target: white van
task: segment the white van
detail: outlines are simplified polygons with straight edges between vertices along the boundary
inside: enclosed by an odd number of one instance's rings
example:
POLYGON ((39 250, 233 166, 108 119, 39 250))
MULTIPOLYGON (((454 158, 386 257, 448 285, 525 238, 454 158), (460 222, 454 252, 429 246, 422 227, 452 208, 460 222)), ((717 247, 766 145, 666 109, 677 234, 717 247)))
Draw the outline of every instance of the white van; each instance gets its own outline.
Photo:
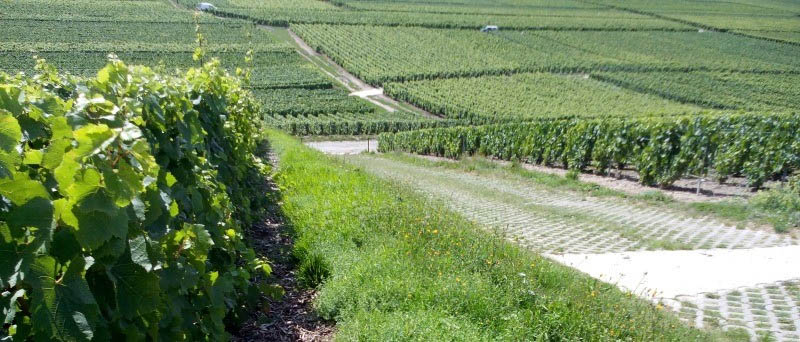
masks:
POLYGON ((213 5, 213 4, 205 2, 201 2, 203 3, 199 3, 196 5, 196 9, 199 11, 209 11, 218 9, 213 5))

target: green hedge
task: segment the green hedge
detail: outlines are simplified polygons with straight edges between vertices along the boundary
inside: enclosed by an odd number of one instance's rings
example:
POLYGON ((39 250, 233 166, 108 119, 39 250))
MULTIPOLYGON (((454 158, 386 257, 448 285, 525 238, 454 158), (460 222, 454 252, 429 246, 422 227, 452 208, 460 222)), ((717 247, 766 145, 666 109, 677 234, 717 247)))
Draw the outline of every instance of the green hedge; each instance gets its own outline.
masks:
POLYGON ((800 167, 800 114, 781 114, 765 115, 744 114, 738 115, 677 117, 665 118, 536 121, 528 123, 433 129, 381 135, 379 141, 379 151, 395 150, 449 157, 456 157, 466 154, 481 154, 507 160, 521 160, 537 164, 554 165, 580 170, 592 167, 603 173, 612 168, 632 167, 638 172, 642 183, 648 185, 668 186, 678 179, 689 175, 702 176, 712 175, 721 180, 731 176, 745 176, 752 187, 759 187, 767 180, 784 176, 800 167))
POLYGON ((131 67, 113 60, 93 78, 84 80, 59 77, 54 69, 40 62, 35 77, 0 75, 0 286, 3 327, 0 334, 16 341, 35 340, 85 341, 90 340, 226 340, 225 323, 243 315, 244 302, 256 302, 260 293, 251 284, 252 272, 269 273, 269 266, 244 243, 242 228, 250 223, 262 203, 250 202, 253 179, 267 170, 255 157, 258 110, 249 94, 215 62, 183 74, 163 75, 144 67, 131 67))

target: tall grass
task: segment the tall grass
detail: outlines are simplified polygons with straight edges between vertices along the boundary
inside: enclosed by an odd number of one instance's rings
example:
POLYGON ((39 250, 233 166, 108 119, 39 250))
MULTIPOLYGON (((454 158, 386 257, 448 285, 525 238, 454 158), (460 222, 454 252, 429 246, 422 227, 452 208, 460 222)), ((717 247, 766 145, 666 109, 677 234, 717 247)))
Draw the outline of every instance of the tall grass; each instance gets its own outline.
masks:
POLYGON ((284 213, 296 231, 296 254, 302 263, 313 263, 319 292, 314 306, 321 316, 337 320, 337 340, 416 341, 498 340, 503 341, 594 341, 617 340, 650 341, 702 341, 714 339, 709 333, 689 328, 662 308, 507 242, 500 237, 487 232, 436 203, 429 202, 407 190, 378 179, 342 162, 307 148, 284 134, 271 131, 267 135, 280 160, 276 180, 282 191, 284 213))

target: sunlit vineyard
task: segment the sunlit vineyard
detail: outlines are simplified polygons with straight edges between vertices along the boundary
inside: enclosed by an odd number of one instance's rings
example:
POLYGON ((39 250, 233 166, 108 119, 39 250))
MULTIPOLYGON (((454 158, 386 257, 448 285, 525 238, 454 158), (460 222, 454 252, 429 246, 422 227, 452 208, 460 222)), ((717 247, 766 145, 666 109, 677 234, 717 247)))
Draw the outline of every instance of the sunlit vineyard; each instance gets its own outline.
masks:
POLYGON ((296 25, 292 28, 312 46, 325 53, 350 71, 370 82, 378 83, 432 78, 469 77, 530 71, 575 72, 602 70, 654 71, 659 70, 687 71, 692 70, 728 70, 758 72, 800 71, 800 61, 796 57, 800 52, 800 46, 784 44, 714 32, 644 32, 538 31, 504 32, 488 35, 475 31, 377 27, 366 30, 361 26, 335 25, 296 25))
POLYGON ((649 93, 657 94, 662 97, 684 102, 715 108, 767 111, 795 111, 800 110, 800 76, 796 74, 762 74, 701 72, 679 73, 672 72, 660 73, 593 73, 591 77, 627 88, 649 93))
POLYGON ((773 177, 786 175, 800 169, 800 146, 795 141, 800 128, 799 114, 783 115, 754 115, 695 116, 668 118, 569 120, 538 121, 529 123, 432 129, 381 135, 380 148, 385 151, 394 150, 450 157, 475 154, 481 154, 508 160, 520 160, 532 163, 581 170, 592 167, 602 174, 610 169, 635 168, 642 182, 647 185, 670 186, 674 181, 687 176, 699 176, 723 179, 737 175, 746 177, 749 185, 756 188, 773 177))
POLYGON ((559 75, 544 73, 525 73, 511 76, 494 76, 478 78, 429 80, 400 83, 390 83, 385 86, 387 93, 394 97, 414 103, 434 113, 453 119, 460 118, 468 119, 481 118, 548 118, 657 116, 700 113, 709 111, 700 107, 669 100, 653 95, 643 94, 591 79, 586 75, 559 75), (515 94, 511 98, 507 94, 515 94))
POLYGON ((800 273, 787 261, 800 253, 800 2, 793 0, 0 0, 0 317, 0 341, 637 341, 800 341, 800 273), (748 262, 718 262, 731 255, 748 262))
POLYGON ((713 2, 691 1, 674 2, 651 0, 637 0, 620 3, 615 1, 603 0, 599 4, 607 4, 619 9, 626 9, 639 13, 656 15, 665 19, 710 29, 728 31, 764 39, 800 44, 800 21, 796 19, 800 12, 796 4, 790 1, 773 0, 763 1, 713 2))

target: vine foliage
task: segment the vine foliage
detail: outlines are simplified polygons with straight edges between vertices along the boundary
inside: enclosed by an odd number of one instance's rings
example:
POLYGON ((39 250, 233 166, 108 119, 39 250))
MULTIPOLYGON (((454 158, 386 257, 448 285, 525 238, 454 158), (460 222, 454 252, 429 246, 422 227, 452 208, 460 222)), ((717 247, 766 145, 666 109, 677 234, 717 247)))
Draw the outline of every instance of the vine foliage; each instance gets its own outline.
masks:
POLYGON ((91 79, 62 76, 41 60, 34 76, 0 74, 0 285, 3 328, 0 332, 13 340, 50 340, 73 341, 126 339, 133 340, 171 340, 226 339, 225 323, 242 316, 245 302, 256 302, 260 293, 252 280, 270 274, 268 263, 256 257, 243 238, 243 228, 252 222, 263 203, 254 202, 252 181, 268 169, 255 157, 258 109, 248 92, 213 61, 180 74, 162 74, 145 67, 130 67, 114 58, 91 79))
POLYGON ((758 188, 767 180, 785 177, 800 168, 800 114, 735 114, 731 115, 706 115, 664 118, 543 120, 525 123, 431 129, 380 135, 379 151, 402 151, 455 158, 464 155, 480 154, 506 160, 520 160, 537 164, 560 166, 577 170, 591 168, 605 174, 611 169, 633 168, 638 172, 641 182, 647 185, 668 186, 685 176, 714 177, 720 180, 733 176, 744 176, 752 187, 758 188))

